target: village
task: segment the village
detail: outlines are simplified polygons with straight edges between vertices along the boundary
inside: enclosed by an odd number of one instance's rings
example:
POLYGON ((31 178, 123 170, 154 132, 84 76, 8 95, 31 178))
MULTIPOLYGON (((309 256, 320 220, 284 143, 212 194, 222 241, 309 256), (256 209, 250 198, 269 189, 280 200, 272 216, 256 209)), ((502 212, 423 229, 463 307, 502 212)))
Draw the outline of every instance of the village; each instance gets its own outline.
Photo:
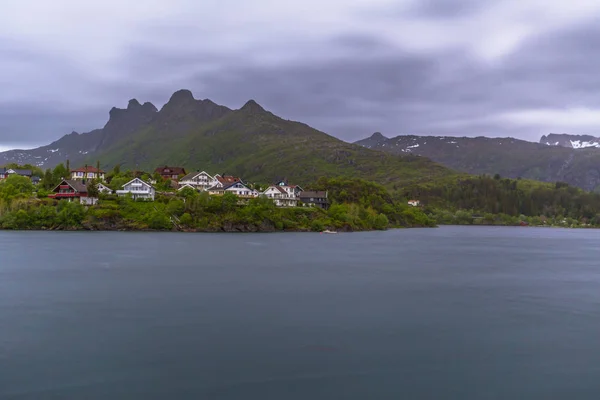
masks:
MULTIPOLYGON (((285 179, 261 188, 254 184, 249 184, 239 177, 223 174, 212 175, 202 170, 189 173, 182 167, 173 167, 167 166, 157 167, 151 177, 147 179, 137 176, 125 183, 118 189, 111 189, 107 183, 107 173, 98 167, 86 166, 68 171, 69 178, 62 178, 60 183, 54 187, 48 197, 53 199, 78 202, 84 205, 94 205, 98 203, 99 195, 115 195, 121 197, 128 196, 137 201, 154 201, 157 194, 171 195, 185 191, 205 192, 212 196, 221 196, 228 192, 239 198, 238 204, 246 204, 249 199, 261 197, 271 199, 277 207, 316 207, 327 210, 330 205, 327 191, 317 191, 305 190, 298 185, 289 184, 285 179), (159 181, 170 182, 168 190, 159 191, 157 188, 159 181), (92 181, 95 185, 95 190, 89 190, 89 185, 92 181)), ((35 175, 31 169, 6 168, 0 168, 0 182, 12 175, 16 175, 28 178, 36 186, 41 183, 41 178, 35 175)), ((419 200, 409 200, 408 205, 418 208, 421 204, 419 200)))
MULTIPOLYGON (((216 174, 212 175, 204 171, 188 173, 181 167, 162 166, 155 169, 153 176, 171 182, 172 192, 189 190, 207 193, 212 196, 221 196, 228 192, 240 198, 239 204, 244 204, 247 200, 262 196, 273 200, 277 207, 294 207, 303 206, 327 209, 329 205, 327 191, 305 191, 300 186, 288 184, 285 180, 269 185, 265 190, 257 190, 254 186, 243 181, 240 177, 216 174)), ((70 171, 70 179, 63 179, 52 191, 48 196, 55 199, 79 202, 85 205, 95 205, 98 201, 98 196, 91 195, 90 191, 106 195, 113 194, 121 197, 128 196, 134 200, 143 201, 154 201, 158 192, 156 188, 157 179, 142 180, 139 176, 132 179, 117 190, 113 190, 106 185, 106 172, 90 165, 70 171), (90 182, 94 182, 97 190, 93 191, 88 190, 90 182)), ((27 170, 12 170, 9 172, 26 176, 27 170)))

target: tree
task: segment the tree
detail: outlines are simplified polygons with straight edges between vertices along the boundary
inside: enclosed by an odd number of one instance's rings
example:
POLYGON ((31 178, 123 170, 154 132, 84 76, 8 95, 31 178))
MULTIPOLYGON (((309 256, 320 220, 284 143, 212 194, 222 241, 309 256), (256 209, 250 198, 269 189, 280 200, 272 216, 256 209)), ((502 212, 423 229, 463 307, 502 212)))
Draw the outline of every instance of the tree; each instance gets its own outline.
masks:
POLYGON ((96 179, 91 179, 87 184, 87 189, 88 197, 94 198, 98 198, 99 196, 98 183, 96 179))
POLYGON ((5 199, 3 200, 10 201, 17 197, 24 197, 31 196, 34 190, 34 187, 29 178, 17 175, 10 175, 9 177, 1 181, 0 182, 0 199, 5 199))

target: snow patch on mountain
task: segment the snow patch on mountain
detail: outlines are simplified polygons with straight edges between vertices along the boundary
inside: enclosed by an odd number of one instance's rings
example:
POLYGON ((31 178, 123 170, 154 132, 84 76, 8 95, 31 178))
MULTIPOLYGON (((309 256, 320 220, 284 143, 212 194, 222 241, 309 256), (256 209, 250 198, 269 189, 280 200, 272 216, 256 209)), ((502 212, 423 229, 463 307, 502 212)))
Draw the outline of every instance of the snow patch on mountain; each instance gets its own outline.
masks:
POLYGON ((571 140, 570 142, 572 147, 575 149, 588 148, 592 147, 599 148, 600 148, 600 142, 592 142, 576 140, 571 140))

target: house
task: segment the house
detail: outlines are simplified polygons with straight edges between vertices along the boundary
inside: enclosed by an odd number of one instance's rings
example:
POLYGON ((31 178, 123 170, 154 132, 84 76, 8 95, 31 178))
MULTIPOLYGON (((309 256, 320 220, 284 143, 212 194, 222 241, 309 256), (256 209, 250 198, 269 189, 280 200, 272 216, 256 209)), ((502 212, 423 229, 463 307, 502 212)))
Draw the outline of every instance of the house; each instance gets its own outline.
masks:
POLYGON ((71 179, 73 180, 94 179, 98 179, 104 181, 105 177, 105 172, 101 170, 91 166, 87 166, 77 169, 71 170, 71 179))
POLYGON ((110 194, 114 191, 113 190, 101 183, 98 183, 97 187, 100 194, 101 193, 106 194, 110 194))
POLYGON ((186 170, 182 167, 175 167, 163 166, 165 167, 160 167, 156 168, 154 172, 159 174, 163 179, 175 180, 179 180, 179 176, 182 175, 186 175, 186 170))
POLYGON ((273 200, 276 206, 283 207, 293 207, 297 206, 299 198, 299 194, 303 191, 299 186, 292 185, 288 185, 287 182, 278 182, 277 184, 269 186, 262 194, 267 197, 273 200))
POLYGON ((89 197, 87 187, 82 181, 74 180, 62 180, 60 184, 56 186, 48 196, 48 197, 60 200, 64 200, 72 202, 79 202, 85 205, 93 205, 97 203, 98 199, 94 197, 89 197))
POLYGON ((186 186, 188 186, 199 191, 205 191, 211 187, 216 185, 217 182, 214 177, 213 177, 204 171, 198 171, 189 174, 183 177, 179 182, 179 190, 186 186))
POLYGON ((149 184, 145 182, 139 178, 135 178, 122 186, 123 190, 117 190, 116 193, 118 196, 122 196, 131 195, 134 200, 144 200, 153 201, 155 198, 155 189, 149 184))
POLYGON ((420 201, 418 200, 409 200, 408 203, 408 205, 410 205, 414 207, 416 207, 420 205, 420 201))
POLYGON ((285 181, 281 181, 276 184, 279 187, 284 189, 289 196, 298 197, 299 195, 303 190, 300 186, 294 185, 290 185, 285 181))
POLYGON ((299 195, 300 201, 305 204, 311 207, 319 207, 325 209, 329 209, 329 204, 327 196, 327 191, 302 191, 299 195))
POLYGON ((214 195, 222 195, 226 193, 232 193, 239 197, 246 198, 251 198, 258 197, 258 191, 250 188, 240 181, 236 181, 222 186, 216 185, 208 189, 209 194, 214 195))
POLYGON ((224 175, 222 176, 218 174, 214 176, 214 185, 212 186, 224 186, 232 183, 239 182, 243 183, 242 179, 241 178, 229 175, 224 175))
POLYGON ((32 184, 34 185, 38 185, 40 183, 41 179, 40 177, 36 176, 32 176, 31 179, 32 184))
POLYGON ((26 169, 20 169, 4 168, 0 168, 0 180, 8 178, 8 176, 13 175, 17 175, 27 177, 31 179, 32 177, 32 170, 26 169))

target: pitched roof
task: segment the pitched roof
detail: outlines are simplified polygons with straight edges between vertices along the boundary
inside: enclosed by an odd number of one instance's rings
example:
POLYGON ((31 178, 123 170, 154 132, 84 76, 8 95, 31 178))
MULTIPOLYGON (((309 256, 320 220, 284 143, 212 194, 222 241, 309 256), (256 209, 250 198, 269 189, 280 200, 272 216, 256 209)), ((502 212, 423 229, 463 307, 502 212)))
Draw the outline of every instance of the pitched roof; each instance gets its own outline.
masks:
POLYGON ((242 182, 238 180, 238 181, 231 182, 224 185, 222 189, 225 190, 235 185, 236 184, 240 184, 246 188, 246 189, 250 189, 242 182))
POLYGON ((139 181, 148 186, 152 188, 154 187, 152 185, 137 177, 122 185, 122 187, 124 187, 129 184, 135 181, 139 181))
POLYGON ((65 179, 58 185, 53 189, 53 192, 57 190, 61 185, 66 184, 73 188, 76 192, 81 193, 87 193, 87 187, 82 182, 75 180, 67 180, 65 179))
POLYGON ((216 175, 218 176, 215 176, 216 179, 223 184, 226 184, 238 182, 242 182, 242 181, 239 177, 229 176, 223 175, 225 176, 216 175))
POLYGON ((4 168, 0 168, 0 173, 4 174, 9 172, 10 171, 14 171, 17 175, 24 176, 31 176, 32 174, 32 170, 26 169, 22 169, 4 168))
POLYGON ((179 175, 184 174, 185 176, 186 172, 183 167, 173 167, 166 166, 162 167, 157 167, 154 171, 160 174, 179 175))
POLYGON ((203 171, 199 172, 200 171, 195 171, 197 172, 193 172, 186 175, 181 179, 181 181, 190 180, 194 178, 199 175, 204 174, 212 178, 207 172, 203 171))
POLYGON ((75 172, 94 173, 104 173, 106 172, 102 170, 92 166, 87 166, 87 168, 85 167, 83 167, 76 169, 71 170, 71 172, 75 172))
POLYGON ((281 187, 277 185, 270 185, 265 191, 265 192, 270 189, 275 189, 281 193, 283 194, 287 194, 287 192, 281 187))

